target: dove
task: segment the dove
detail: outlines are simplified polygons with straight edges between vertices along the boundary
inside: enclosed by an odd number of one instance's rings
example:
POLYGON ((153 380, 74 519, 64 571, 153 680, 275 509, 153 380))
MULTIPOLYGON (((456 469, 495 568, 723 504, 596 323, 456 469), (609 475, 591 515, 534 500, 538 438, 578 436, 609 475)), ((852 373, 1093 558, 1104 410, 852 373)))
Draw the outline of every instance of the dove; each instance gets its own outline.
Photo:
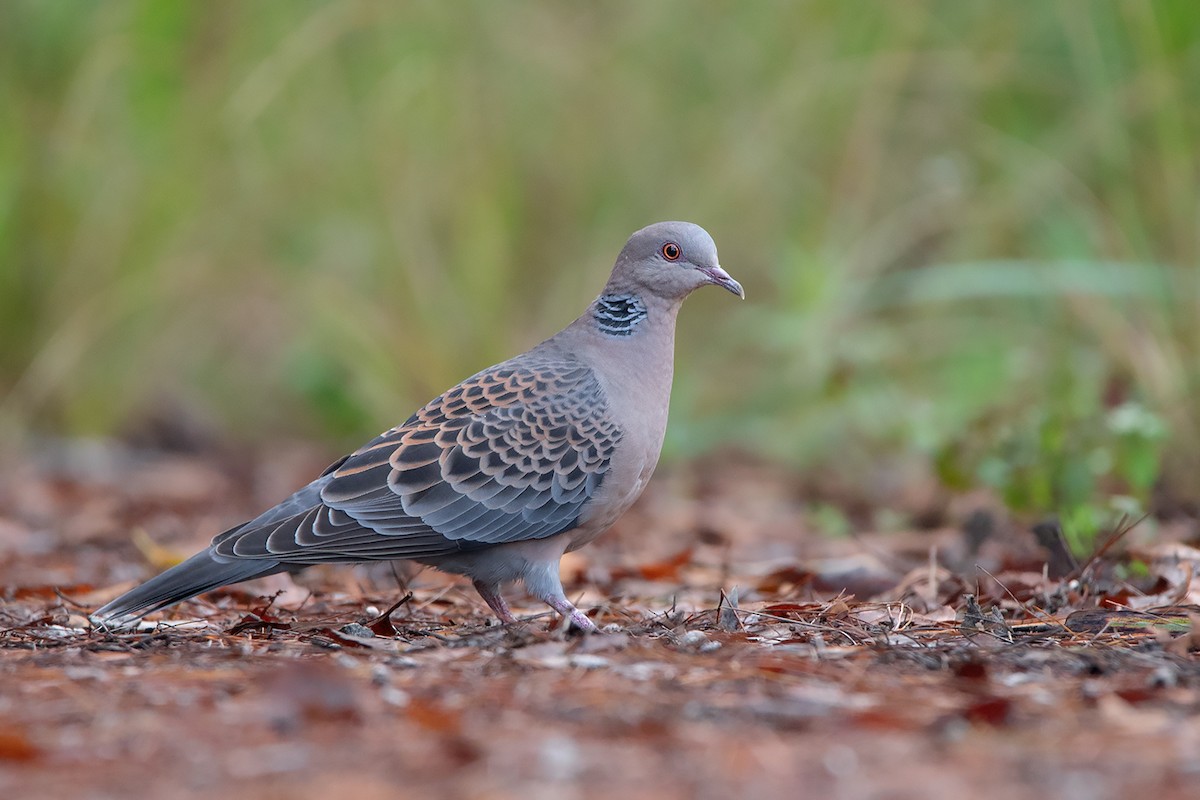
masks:
POLYGON ((717 285, 744 299, 744 288, 720 266, 715 242, 703 228, 687 222, 661 222, 635 232, 620 251, 605 287, 581 316, 564 329, 524 353, 475 374, 423 406, 406 420, 330 466, 319 477, 258 517, 218 534, 206 549, 109 602, 91 615, 92 623, 103 628, 123 627, 145 615, 219 587, 318 564, 410 560, 467 578, 503 624, 517 622, 500 590, 515 581, 582 631, 596 631, 596 624, 565 597, 559 574, 560 557, 591 542, 613 524, 642 493, 658 462, 666 430, 673 373, 676 320, 684 298, 702 286, 717 285))

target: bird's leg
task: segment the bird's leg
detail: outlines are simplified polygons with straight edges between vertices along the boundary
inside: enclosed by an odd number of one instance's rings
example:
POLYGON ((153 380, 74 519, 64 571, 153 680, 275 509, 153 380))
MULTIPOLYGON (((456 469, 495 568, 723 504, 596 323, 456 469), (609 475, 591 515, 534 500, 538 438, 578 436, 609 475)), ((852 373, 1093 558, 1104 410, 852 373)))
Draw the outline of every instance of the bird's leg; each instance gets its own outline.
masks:
POLYGON ((598 631, 597 625, 568 600, 564 592, 559 574, 559 563, 557 557, 552 560, 544 560, 530 563, 523 576, 525 585, 530 594, 544 602, 560 614, 581 631, 593 633, 598 631))
POLYGON ((563 594, 559 594, 541 598, 552 608, 571 622, 574 626, 587 633, 596 633, 598 629, 594 622, 583 612, 573 605, 563 594))
POLYGON ((501 621, 505 624, 515 624, 517 621, 503 597, 499 592, 497 587, 486 584, 476 579, 473 583, 476 590, 501 621))

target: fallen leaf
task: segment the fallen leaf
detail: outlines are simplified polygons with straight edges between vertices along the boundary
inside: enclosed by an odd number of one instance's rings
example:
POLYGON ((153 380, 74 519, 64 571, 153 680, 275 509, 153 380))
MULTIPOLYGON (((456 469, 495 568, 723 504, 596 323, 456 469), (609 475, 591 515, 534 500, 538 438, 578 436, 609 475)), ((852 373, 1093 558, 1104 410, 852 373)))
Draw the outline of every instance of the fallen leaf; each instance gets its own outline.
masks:
POLYGON ((15 728, 0 728, 0 761, 30 762, 38 759, 41 755, 40 749, 30 741, 23 731, 15 728))

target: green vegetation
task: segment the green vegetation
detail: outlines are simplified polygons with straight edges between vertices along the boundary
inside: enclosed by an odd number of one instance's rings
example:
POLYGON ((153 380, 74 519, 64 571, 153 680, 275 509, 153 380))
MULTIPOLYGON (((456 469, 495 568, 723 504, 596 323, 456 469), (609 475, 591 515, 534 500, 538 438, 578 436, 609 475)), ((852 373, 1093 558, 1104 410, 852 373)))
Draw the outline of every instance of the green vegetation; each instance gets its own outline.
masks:
POLYGON ((8 0, 0 15, 0 423, 9 431, 111 432, 156 404, 185 403, 240 438, 306 434, 350 444, 388 424, 448 384, 560 327, 593 295, 625 235, 647 221, 684 217, 708 226, 750 299, 741 306, 714 292, 685 310, 670 453, 688 456, 733 439, 794 462, 854 474, 890 454, 936 462, 948 478, 991 485, 1030 512, 1105 506, 1114 494, 1145 502, 1159 476, 1193 501, 1200 448, 1200 17, 1193 2, 996 2, 615 3, 135 2, 85 3, 8 0), (1129 407, 1155 422, 1134 436, 1112 420, 1129 407))

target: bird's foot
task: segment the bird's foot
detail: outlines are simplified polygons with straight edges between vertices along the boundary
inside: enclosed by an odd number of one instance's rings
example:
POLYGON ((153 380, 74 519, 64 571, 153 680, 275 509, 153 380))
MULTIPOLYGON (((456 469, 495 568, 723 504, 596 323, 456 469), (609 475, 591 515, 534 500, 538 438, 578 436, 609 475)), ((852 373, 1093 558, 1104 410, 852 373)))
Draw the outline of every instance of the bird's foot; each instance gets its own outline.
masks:
MULTIPOLYGON (((596 633, 598 629, 594 622, 583 612, 578 609, 562 594, 542 598, 549 606, 568 620, 571 625, 586 633, 596 633)), ((496 587, 474 580, 474 587, 503 624, 516 624, 518 621, 512 613, 508 605, 496 587)))
POLYGON ((564 596, 545 598, 545 602, 567 619, 571 625, 586 633, 597 633, 598 629, 594 622, 583 612, 576 607, 564 596))
POLYGON ((496 588, 476 580, 472 583, 477 591, 503 624, 516 624, 517 620, 512 613, 507 603, 496 588))

